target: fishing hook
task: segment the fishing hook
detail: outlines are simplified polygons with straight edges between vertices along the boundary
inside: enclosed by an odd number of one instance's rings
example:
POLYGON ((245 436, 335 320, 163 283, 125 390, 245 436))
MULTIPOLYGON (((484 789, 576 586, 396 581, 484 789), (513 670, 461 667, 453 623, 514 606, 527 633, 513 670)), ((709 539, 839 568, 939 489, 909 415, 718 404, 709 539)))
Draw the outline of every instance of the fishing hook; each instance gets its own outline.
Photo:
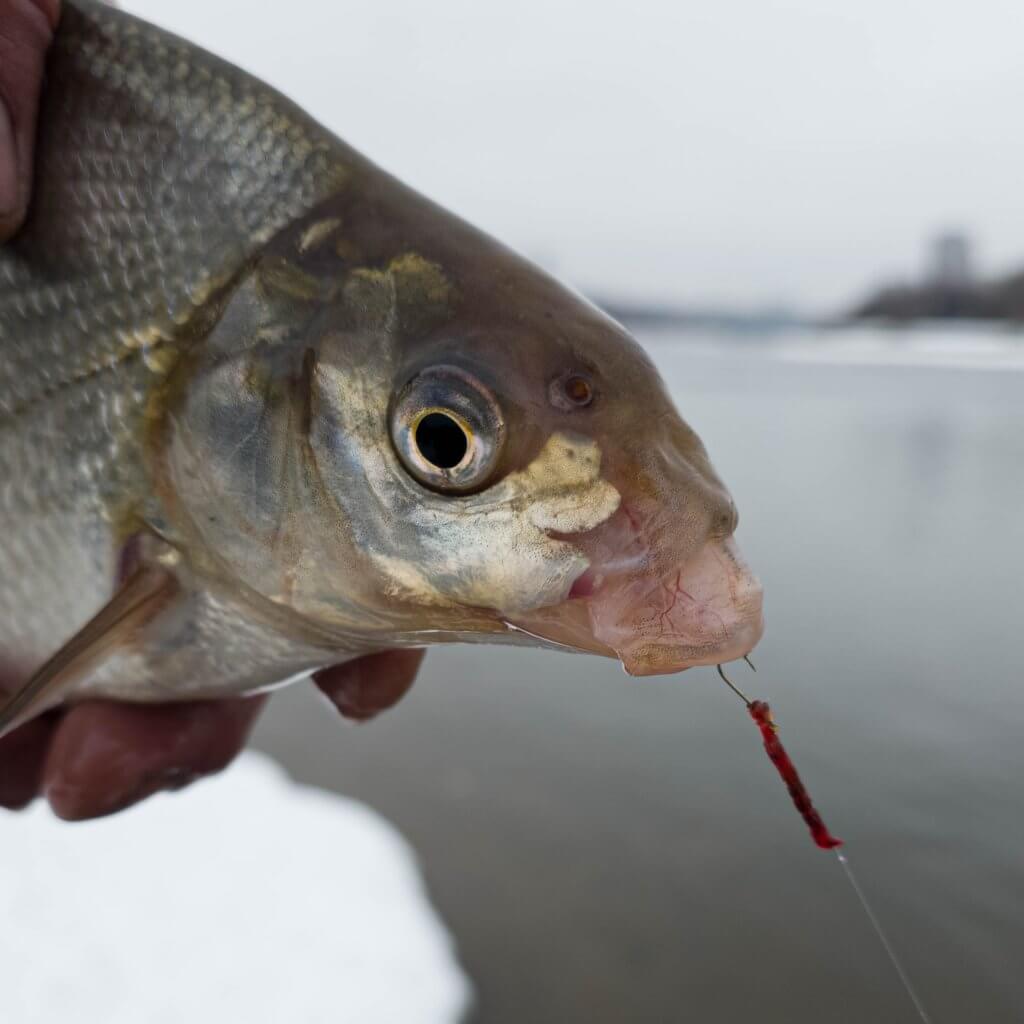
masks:
POLYGON ((717 664, 716 667, 718 673, 723 680, 744 702, 749 709, 752 705, 752 701, 735 685, 729 680, 724 671, 721 664, 717 664))

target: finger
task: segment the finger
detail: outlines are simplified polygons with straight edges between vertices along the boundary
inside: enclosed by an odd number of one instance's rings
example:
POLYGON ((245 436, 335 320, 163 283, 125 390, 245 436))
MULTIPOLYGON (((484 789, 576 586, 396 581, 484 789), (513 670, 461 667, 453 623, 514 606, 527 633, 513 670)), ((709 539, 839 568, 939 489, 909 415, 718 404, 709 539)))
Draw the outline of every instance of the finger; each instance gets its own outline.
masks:
POLYGON ((29 198, 38 106, 46 53, 59 17, 59 0, 0 0, 0 240, 7 238, 17 229, 24 217, 29 198))
POLYGON ((425 653, 423 649, 397 649, 369 655, 316 673, 313 678, 315 683, 345 717, 357 721, 367 721, 398 703, 412 686, 425 653))
POLYGON ((44 768, 43 790, 57 816, 72 821, 112 814, 161 790, 177 789, 226 767, 242 749, 266 698, 254 698, 156 705, 132 705, 101 701, 88 701, 69 710, 57 728, 44 768))
POLYGON ((24 808, 38 795, 42 781, 43 769, 48 746, 59 719, 58 714, 48 714, 31 721, 0 739, 0 806, 13 810, 24 808))

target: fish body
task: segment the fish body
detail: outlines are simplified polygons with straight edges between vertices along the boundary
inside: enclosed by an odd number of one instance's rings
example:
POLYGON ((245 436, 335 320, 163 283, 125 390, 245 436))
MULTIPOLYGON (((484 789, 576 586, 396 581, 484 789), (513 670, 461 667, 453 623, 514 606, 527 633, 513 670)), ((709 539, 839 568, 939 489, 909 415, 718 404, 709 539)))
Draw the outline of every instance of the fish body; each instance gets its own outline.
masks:
POLYGON ((400 184, 256 79, 174 36, 89 0, 71 0, 57 34, 43 98, 33 206, 23 231, 0 257, 0 663, 50 679, 32 709, 84 695, 160 701, 258 691, 362 653, 396 646, 471 640, 538 644, 616 656, 634 673, 670 671, 745 654, 761 635, 760 588, 734 549, 735 509, 696 435, 681 421, 649 359, 618 324, 523 259, 400 184), (58 664, 39 670, 79 630, 58 664))

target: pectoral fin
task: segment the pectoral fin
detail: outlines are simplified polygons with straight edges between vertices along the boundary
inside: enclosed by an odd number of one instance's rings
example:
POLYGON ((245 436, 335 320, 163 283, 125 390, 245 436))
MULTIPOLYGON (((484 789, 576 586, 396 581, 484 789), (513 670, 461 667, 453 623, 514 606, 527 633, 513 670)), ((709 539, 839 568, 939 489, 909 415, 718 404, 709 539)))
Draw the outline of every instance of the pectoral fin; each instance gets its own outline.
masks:
POLYGON ((16 692, 0 710, 0 737, 56 703, 72 684, 78 681, 115 650, 129 641, 138 630, 154 618, 179 591, 179 583, 172 573, 162 567, 142 566, 128 576, 104 608, 83 627, 16 692))

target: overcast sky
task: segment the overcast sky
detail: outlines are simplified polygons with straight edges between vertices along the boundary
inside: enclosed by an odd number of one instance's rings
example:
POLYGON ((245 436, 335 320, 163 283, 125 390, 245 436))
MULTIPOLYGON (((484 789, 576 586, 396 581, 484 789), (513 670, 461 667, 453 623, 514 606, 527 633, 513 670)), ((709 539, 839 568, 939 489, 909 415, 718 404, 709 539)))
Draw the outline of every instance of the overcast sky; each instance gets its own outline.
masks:
POLYGON ((688 303, 790 303, 822 311, 849 303, 881 278, 917 274, 926 238, 945 226, 963 227, 975 240, 982 270, 1024 266, 1024 4, 1019 0, 632 0, 625 4, 589 0, 287 0, 128 0, 122 5, 231 58, 285 91, 349 142, 408 182, 588 290, 625 297, 688 303))

